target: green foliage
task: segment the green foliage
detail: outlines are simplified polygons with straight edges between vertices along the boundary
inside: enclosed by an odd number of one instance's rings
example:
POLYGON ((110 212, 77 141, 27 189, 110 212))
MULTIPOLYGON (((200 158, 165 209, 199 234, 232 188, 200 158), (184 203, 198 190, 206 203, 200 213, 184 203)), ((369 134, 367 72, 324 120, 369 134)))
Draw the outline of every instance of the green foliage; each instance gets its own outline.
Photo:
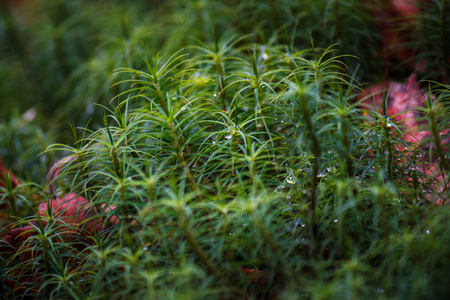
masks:
MULTIPOLYGON (((16 73, 27 72, 28 62, 43 70, 35 82, 48 84, 26 87, 48 96, 50 106, 35 104, 39 113, 61 119, 40 126, 54 130, 68 116, 77 124, 93 119, 91 124, 73 129, 74 144, 48 142, 40 129, 22 117, 25 104, 1 123, 1 133, 14 128, 14 122, 24 122, 10 135, 1 135, 2 155, 8 162, 27 160, 28 153, 15 158, 14 152, 41 152, 38 174, 44 174, 54 156, 68 156, 51 170, 48 183, 40 177, 41 186, 11 188, 10 182, 0 189, 1 204, 10 203, 15 229, 26 229, 12 242, 5 237, 0 245, 0 293, 10 298, 31 297, 61 299, 269 299, 448 298, 448 279, 450 233, 447 224, 450 213, 449 207, 432 205, 437 199, 448 199, 448 148, 441 145, 448 128, 448 85, 433 83, 423 115, 423 129, 431 131, 429 149, 403 140, 401 126, 386 116, 386 104, 383 113, 363 110, 356 99, 361 87, 357 79, 369 76, 372 65, 357 67, 374 52, 358 52, 371 25, 353 33, 354 23, 371 19, 367 14, 356 14, 367 9, 357 1, 282 1, 285 5, 274 5, 275 1, 237 1, 233 12, 223 1, 138 1, 133 5, 99 1, 37 1, 35 5, 49 5, 41 16, 53 30, 37 29, 36 42, 50 38, 47 60, 14 60, 20 67, 16 73), (51 207, 51 198, 74 193, 85 198, 89 210, 51 207), (434 164, 444 178, 439 183, 419 165, 434 164), (33 193, 46 200, 40 207, 30 199, 33 193), (170 7, 172 19, 154 17, 170 7), (86 33, 87 43, 72 42, 86 33), (94 103, 99 104, 94 112, 85 108, 94 103), (28 213, 16 212, 21 204, 28 213), (320 35, 321 28, 333 29, 320 35), (104 15, 92 14, 102 8, 104 15), (187 41, 187 32, 195 37, 187 41), (84 25, 73 25, 79 19, 84 25)), ((25 93, 11 86, 11 98, 25 93)))

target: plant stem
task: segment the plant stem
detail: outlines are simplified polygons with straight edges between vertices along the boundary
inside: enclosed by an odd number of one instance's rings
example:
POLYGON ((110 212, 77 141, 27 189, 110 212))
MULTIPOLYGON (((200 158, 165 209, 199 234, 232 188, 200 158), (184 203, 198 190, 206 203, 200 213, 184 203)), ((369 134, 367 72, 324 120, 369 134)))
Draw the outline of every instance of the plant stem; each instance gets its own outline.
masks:
POLYGON ((186 178, 194 193, 197 199, 201 201, 202 197, 198 186, 194 179, 189 167, 184 158, 178 139, 178 137, 175 131, 175 126, 172 121, 168 123, 170 131, 169 133, 172 139, 172 144, 175 151, 176 158, 177 158, 179 162, 181 167, 184 171, 186 178))
POLYGON ((344 155, 346 162, 347 168, 347 172, 349 177, 354 177, 354 173, 353 162, 350 153, 350 144, 348 134, 348 126, 347 121, 345 118, 341 119, 342 125, 342 130, 344 150, 344 155))
POLYGON ((300 95, 300 100, 304 119, 309 136, 313 144, 314 163, 313 165, 311 195, 310 194, 308 217, 310 225, 311 231, 312 241, 312 245, 310 249, 310 254, 314 253, 315 247, 315 240, 316 236, 315 229, 315 223, 317 200, 317 192, 319 168, 320 164, 321 148, 318 139, 317 135, 315 133, 314 126, 311 119, 307 101, 306 92, 302 91, 300 95))
POLYGON ((226 93, 224 89, 225 85, 224 79, 225 73, 225 71, 223 65, 223 61, 219 52, 218 47, 218 43, 216 39, 216 55, 214 59, 216 68, 216 72, 218 76, 218 80, 219 84, 218 89, 219 87, 218 96, 219 94, 221 100, 222 108, 226 112, 227 108, 225 101, 226 93))
POLYGON ((378 188, 377 186, 378 192, 378 203, 380 210, 381 219, 383 231, 383 237, 386 251, 388 251, 389 241, 389 226, 386 213, 385 192, 384 182, 383 178, 384 176, 381 171, 379 174, 378 183, 378 188))
POLYGON ((201 247, 201 246, 189 229, 188 222, 185 214, 181 207, 178 211, 178 216, 180 220, 181 225, 181 229, 182 229, 186 239, 202 262, 208 267, 208 269, 224 282, 224 284, 230 288, 233 291, 239 294, 245 298, 243 299, 248 299, 248 296, 238 287, 233 285, 224 275, 209 257, 201 247))

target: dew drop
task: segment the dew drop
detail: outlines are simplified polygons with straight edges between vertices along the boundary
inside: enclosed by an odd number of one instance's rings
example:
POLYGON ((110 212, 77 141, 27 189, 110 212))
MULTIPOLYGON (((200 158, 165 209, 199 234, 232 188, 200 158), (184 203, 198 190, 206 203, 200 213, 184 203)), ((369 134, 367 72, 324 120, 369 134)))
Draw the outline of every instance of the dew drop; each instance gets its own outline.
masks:
POLYGON ((278 186, 275 190, 275 192, 279 194, 282 193, 283 186, 282 188, 282 186, 278 186))
POLYGON ((290 176, 290 177, 286 179, 286 182, 290 184, 295 184, 295 182, 296 182, 294 177, 292 176, 290 176))

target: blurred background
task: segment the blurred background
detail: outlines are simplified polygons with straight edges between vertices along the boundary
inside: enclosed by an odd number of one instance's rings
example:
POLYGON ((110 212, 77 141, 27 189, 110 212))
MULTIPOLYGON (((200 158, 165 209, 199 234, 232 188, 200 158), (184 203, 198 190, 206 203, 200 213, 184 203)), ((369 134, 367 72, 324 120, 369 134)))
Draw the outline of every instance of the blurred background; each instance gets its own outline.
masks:
MULTIPOLYGON (((170 0, 0 0, 0 158, 21 178, 42 184, 50 164, 59 158, 52 152, 44 152, 51 143, 73 144, 75 140, 73 132, 85 127, 95 129, 103 124, 104 108, 114 104, 113 98, 125 88, 120 85, 111 86, 120 79, 114 74, 117 67, 141 68, 143 63, 140 55, 148 51, 161 52, 164 57, 201 41, 212 42, 225 35, 250 35, 240 43, 267 45, 284 45, 286 51, 311 48, 311 36, 316 46, 325 48, 337 42, 341 54, 353 54, 359 58, 359 66, 352 62, 348 64, 349 70, 365 86, 389 79, 404 81, 412 73, 418 73, 420 78, 447 82, 448 70, 445 66, 449 56, 450 26, 447 19, 448 7, 446 0, 424 1, 350 0, 170 0)), ((188 52, 196 49, 188 48, 188 52)))

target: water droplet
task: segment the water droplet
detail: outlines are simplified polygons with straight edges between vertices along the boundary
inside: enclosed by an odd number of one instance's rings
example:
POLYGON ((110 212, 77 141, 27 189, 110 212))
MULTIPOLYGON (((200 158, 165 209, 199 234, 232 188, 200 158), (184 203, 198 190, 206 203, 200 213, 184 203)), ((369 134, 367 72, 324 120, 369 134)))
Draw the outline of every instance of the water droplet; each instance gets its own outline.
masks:
POLYGON ((336 219, 335 218, 334 223, 337 223, 338 221, 338 219, 336 219))
POLYGON ((387 127, 391 127, 393 125, 391 123, 387 123, 387 127))
POLYGON ((282 186, 278 186, 275 190, 275 192, 279 194, 282 193, 283 186, 282 188, 282 186))
POLYGON ((430 234, 430 231, 428 230, 426 230, 426 234, 430 234))
POLYGON ((231 134, 224 137, 229 140, 230 138, 231 140, 232 136, 231 134))
POLYGON ((295 184, 296 181, 294 177, 292 176, 290 176, 290 177, 286 179, 286 182, 290 184, 295 184))
POLYGON ((217 97, 217 93, 214 93, 214 97, 217 97))
MULTIPOLYGON (((27 121, 31 121, 36 115, 35 111, 32 107, 32 109, 28 110, 23 116, 27 121), (32 112, 34 113, 29 113, 32 112)), ((94 104, 93 106, 90 102, 86 107, 86 113, 89 114, 93 114, 94 112, 94 104)))

